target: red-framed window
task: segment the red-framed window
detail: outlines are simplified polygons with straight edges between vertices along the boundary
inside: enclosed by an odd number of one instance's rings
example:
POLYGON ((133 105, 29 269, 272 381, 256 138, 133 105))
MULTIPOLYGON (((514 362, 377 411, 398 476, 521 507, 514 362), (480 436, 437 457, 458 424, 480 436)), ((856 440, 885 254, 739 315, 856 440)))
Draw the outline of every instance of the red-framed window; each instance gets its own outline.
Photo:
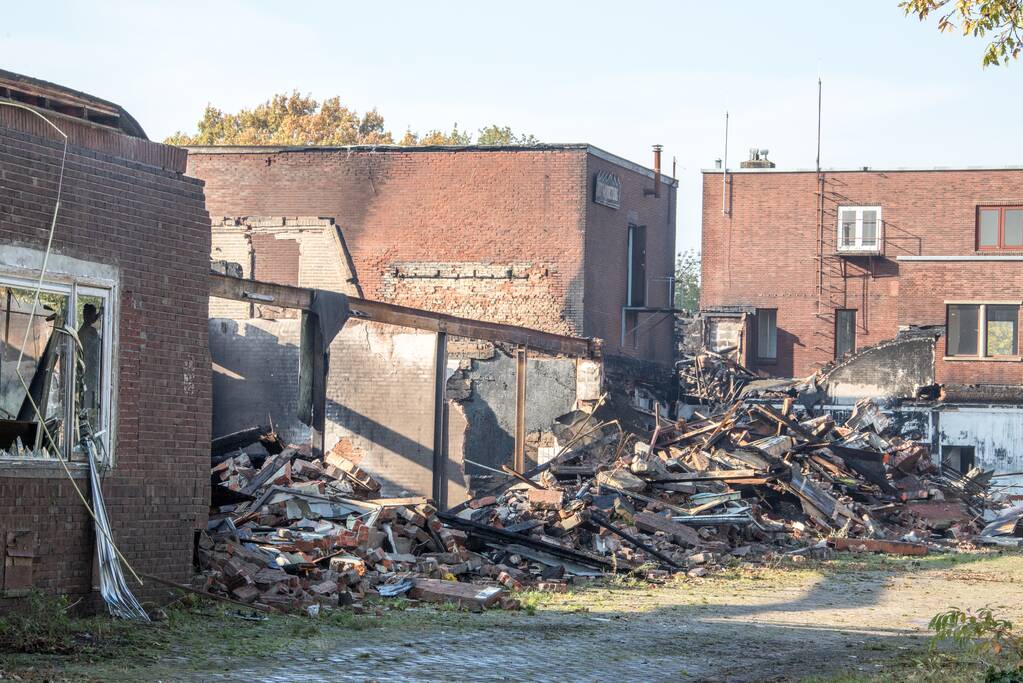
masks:
POLYGON ((977 220, 976 243, 978 250, 1023 250, 1023 206, 979 206, 977 210, 977 220))

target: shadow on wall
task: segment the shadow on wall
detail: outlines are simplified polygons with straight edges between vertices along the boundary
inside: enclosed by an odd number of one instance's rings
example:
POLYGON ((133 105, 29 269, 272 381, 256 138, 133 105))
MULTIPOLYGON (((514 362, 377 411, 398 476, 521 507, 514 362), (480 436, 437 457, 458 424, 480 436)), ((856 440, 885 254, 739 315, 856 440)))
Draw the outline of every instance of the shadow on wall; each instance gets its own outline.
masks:
MULTIPOLYGON (((471 369, 465 372, 472 385, 471 396, 459 403, 470 426, 465 436, 463 457, 491 468, 499 469, 502 464, 512 465, 514 452, 516 381, 517 364, 516 359, 496 350, 494 357, 486 360, 473 360, 471 369)), ((574 409, 576 398, 576 364, 573 359, 557 358, 529 358, 527 362, 525 429, 527 433, 549 430, 554 419, 574 409)), ((491 472, 467 463, 467 473, 471 475, 485 475, 491 472)))
POLYGON ((301 443, 310 440, 310 428, 298 420, 299 321, 294 319, 282 320, 235 320, 215 318, 209 321, 209 341, 212 366, 213 412, 213 436, 219 436, 271 421, 279 434, 287 442, 301 443))
POLYGON ((794 367, 794 355, 796 347, 804 347, 797 336, 778 326, 776 332, 777 336, 776 347, 776 361, 767 361, 759 359, 755 359, 755 367, 760 374, 771 377, 788 378, 793 377, 794 367))

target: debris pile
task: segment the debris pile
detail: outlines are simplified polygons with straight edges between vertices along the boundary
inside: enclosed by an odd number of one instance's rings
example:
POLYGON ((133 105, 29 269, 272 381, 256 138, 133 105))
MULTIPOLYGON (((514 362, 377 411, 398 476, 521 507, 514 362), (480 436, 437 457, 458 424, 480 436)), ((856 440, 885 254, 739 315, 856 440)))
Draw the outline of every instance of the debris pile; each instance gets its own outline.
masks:
MULTIPOLYGON (((310 608, 347 606, 359 611, 366 595, 396 596, 406 594, 425 601, 452 602, 471 609, 516 606, 499 582, 500 572, 484 557, 464 549, 465 533, 445 527, 437 518, 434 506, 425 498, 376 499, 381 484, 358 466, 359 455, 345 439, 323 458, 316 458, 307 446, 282 447, 278 441, 262 433, 261 440, 268 453, 257 458, 243 452, 219 453, 215 443, 212 472, 214 502, 207 531, 200 540, 198 555, 205 582, 204 590, 247 604, 282 611, 310 608), (485 585, 460 584, 450 579, 492 577, 485 585)), ((235 447, 254 440, 236 439, 235 447)))
POLYGON ((783 558, 828 557, 835 549, 917 555, 940 546, 973 542, 985 513, 1002 505, 989 491, 990 474, 976 469, 964 475, 934 465, 925 447, 893 434, 891 421, 873 401, 860 401, 847 423, 837 424, 829 414, 812 417, 789 396, 741 391, 750 374, 723 357, 708 355, 691 364, 691 394, 701 391, 709 407, 688 421, 668 422, 653 414, 650 432, 622 431, 617 421, 506 487, 487 493, 439 517, 449 525, 462 530, 494 560, 518 571, 509 573, 521 583, 559 581, 570 575, 653 567, 652 577, 682 570, 699 577, 712 565, 738 560, 761 561, 783 558))
MULTIPOLYGON (((322 459, 305 447, 286 447, 259 429, 246 436, 251 444, 258 438, 268 453, 259 459, 238 451, 239 439, 214 445, 212 518, 198 550, 208 590, 244 602, 285 610, 316 604, 359 608, 365 597, 376 594, 455 603, 474 609, 516 606, 506 592, 528 586, 561 591, 570 581, 611 572, 636 572, 653 579, 681 572, 697 578, 721 563, 824 559, 837 550, 921 555, 932 549, 981 543, 980 529, 1004 504, 990 491, 991 473, 975 469, 963 475, 933 463, 926 447, 896 435, 892 422, 874 401, 861 401, 842 425, 827 413, 812 414, 813 402, 801 400, 795 385, 759 387, 748 371, 721 356, 705 355, 692 364, 688 393, 704 402, 689 409, 689 419, 666 420, 657 406, 638 420, 600 402, 590 411, 571 414, 555 423, 553 436, 560 445, 550 459, 527 472, 517 473, 450 510, 439 512, 427 498, 379 498, 380 484, 359 467, 359 453, 344 439, 322 459)), ((1011 533, 1020 526, 1016 517, 1004 520, 1011 533)))

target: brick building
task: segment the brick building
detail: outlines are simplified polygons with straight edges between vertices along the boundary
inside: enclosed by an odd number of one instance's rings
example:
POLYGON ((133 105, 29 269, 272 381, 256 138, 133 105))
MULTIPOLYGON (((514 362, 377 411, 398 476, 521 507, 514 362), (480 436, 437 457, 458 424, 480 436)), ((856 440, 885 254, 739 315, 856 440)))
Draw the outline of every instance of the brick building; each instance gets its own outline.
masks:
POLYGON ((209 214, 237 225, 238 239, 213 255, 242 263, 247 277, 252 263, 257 277, 292 285, 312 281, 328 268, 332 279, 340 266, 302 261, 315 249, 337 250, 351 288, 365 297, 472 318, 533 327, 551 332, 603 338, 607 355, 671 364, 672 358, 672 320, 669 294, 674 262, 676 181, 661 175, 655 192, 655 172, 588 145, 539 145, 527 147, 431 147, 266 148, 190 147, 188 173, 205 181, 209 214), (303 252, 299 233, 249 236, 247 217, 290 217, 297 229, 305 216, 332 221, 339 235, 303 252))
MULTIPOLYGON (((207 316, 210 231, 201 182, 185 176, 186 152, 149 141, 138 123, 118 105, 60 86, 0 71, 0 335, 0 533, 5 561, 0 565, 0 603, 32 588, 89 598, 99 583, 93 567, 95 541, 92 521, 56 456, 66 457, 73 480, 89 498, 88 468, 75 437, 77 417, 83 413, 101 435, 107 451, 103 481, 111 528, 119 548, 136 570, 183 582, 190 574, 194 529, 204 527, 209 497, 210 391, 208 377, 207 316), (68 136, 61 201, 40 295, 43 316, 30 317, 33 295, 42 268, 58 189, 65 140, 53 125, 68 136), (75 330, 82 346, 80 371, 72 369, 75 347, 67 330, 75 330), (42 430, 27 394, 43 407, 47 430, 42 430)), ((140 599, 156 594, 152 583, 141 589, 131 582, 140 599)))
POLYGON ((976 461, 1004 471, 1018 471, 1023 462, 1023 434, 1019 429, 1023 359, 1019 351, 1019 315, 1023 292, 1023 169, 1012 168, 785 171, 759 158, 736 171, 706 170, 703 176, 703 249, 701 306, 706 321, 705 336, 712 346, 739 346, 744 362, 764 375, 802 378, 825 366, 842 379, 846 399, 888 393, 912 398, 921 384, 940 383, 949 399, 929 415, 924 437, 937 449, 976 448, 976 461), (914 335, 934 334, 926 343, 914 335))
MULTIPOLYGON (((243 277, 329 290, 469 318, 524 326, 562 334, 603 338, 605 355, 630 370, 668 367, 672 359, 671 279, 673 275, 676 181, 587 145, 539 145, 526 147, 189 148, 189 173, 203 180, 213 223, 212 258, 241 264, 243 277)), ((332 344, 328 386, 326 442, 349 438, 389 493, 430 493, 434 440, 434 335, 350 320, 332 344)), ((297 362, 298 321, 271 307, 212 299, 211 304, 211 347, 214 364, 214 434, 221 434, 272 419, 286 440, 305 441, 309 429, 294 419, 293 375, 297 362)), ((449 341, 451 407, 446 435, 450 501, 461 499, 468 481, 463 474, 480 475, 484 470, 463 464, 463 458, 492 467, 510 463, 514 412, 515 358, 490 343, 449 341)), ((528 432, 549 428, 551 419, 575 407, 576 360, 531 357, 526 422, 528 432)))
POLYGON ((747 363, 773 376, 804 376, 849 351, 894 338, 901 328, 950 325, 938 344, 935 368, 938 383, 983 384, 1023 384, 1023 364, 1018 351, 1019 300, 1023 298, 1023 240, 1023 189, 1023 169, 823 171, 785 171, 778 169, 742 169, 728 172, 726 206, 722 211, 722 171, 704 171, 702 309, 734 307, 750 312, 747 363))

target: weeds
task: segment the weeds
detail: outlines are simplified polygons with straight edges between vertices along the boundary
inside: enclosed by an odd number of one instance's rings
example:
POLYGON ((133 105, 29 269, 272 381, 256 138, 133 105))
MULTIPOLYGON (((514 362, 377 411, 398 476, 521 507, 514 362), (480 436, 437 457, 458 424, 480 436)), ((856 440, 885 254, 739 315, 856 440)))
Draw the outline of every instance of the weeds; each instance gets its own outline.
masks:
POLYGON ((986 666, 984 683, 1023 683, 1023 637, 1014 633, 1012 622, 997 617, 990 607, 964 611, 956 607, 936 615, 929 621, 929 627, 936 632, 932 642, 932 652, 940 641, 950 641, 964 652, 975 657, 977 665, 986 666))
POLYGON ((56 597, 35 591, 15 603, 11 611, 0 617, 0 652, 57 655, 72 655, 89 661, 110 656, 126 647, 132 649, 146 646, 153 635, 151 630, 136 623, 118 620, 105 616, 82 618, 71 615, 72 606, 65 597, 56 597))

